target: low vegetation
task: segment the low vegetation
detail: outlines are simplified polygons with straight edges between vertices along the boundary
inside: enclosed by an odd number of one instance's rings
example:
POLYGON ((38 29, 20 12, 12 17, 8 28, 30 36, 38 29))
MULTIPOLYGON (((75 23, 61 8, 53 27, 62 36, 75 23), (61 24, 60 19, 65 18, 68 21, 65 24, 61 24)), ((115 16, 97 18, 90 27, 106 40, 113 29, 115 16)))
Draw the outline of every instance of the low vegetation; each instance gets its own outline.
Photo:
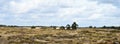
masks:
POLYGON ((75 30, 68 30, 58 29, 60 30, 49 28, 44 29, 36 28, 38 29, 34 28, 30 29, 31 27, 26 28, 10 27, 0 27, 0 44, 3 44, 1 43, 6 44, 113 44, 115 42, 120 42, 120 30, 110 29, 105 29, 89 28, 83 28, 75 30))

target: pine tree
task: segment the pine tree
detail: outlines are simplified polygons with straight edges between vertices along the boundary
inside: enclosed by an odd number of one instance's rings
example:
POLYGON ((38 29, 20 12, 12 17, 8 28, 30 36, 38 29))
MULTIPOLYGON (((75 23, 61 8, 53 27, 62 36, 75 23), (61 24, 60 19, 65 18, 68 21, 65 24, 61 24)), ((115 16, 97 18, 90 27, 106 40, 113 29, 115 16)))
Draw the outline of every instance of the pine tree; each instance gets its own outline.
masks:
POLYGON ((107 28, 104 24, 103 28, 107 28))
POLYGON ((66 27, 69 31, 70 28, 70 25, 68 24, 67 23, 66 27))
POLYGON ((93 26, 89 26, 89 28, 93 28, 93 26))
POLYGON ((73 30, 76 29, 77 29, 78 25, 76 22, 73 22, 72 26, 71 26, 73 30))

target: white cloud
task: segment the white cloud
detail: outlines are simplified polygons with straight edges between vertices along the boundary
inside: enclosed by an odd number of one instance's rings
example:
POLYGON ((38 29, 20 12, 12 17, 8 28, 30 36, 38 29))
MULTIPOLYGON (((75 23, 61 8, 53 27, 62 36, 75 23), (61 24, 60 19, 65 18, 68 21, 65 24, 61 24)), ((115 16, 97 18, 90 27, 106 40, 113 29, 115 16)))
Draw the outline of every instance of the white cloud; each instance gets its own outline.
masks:
POLYGON ((104 17, 100 14, 95 14, 91 15, 88 19, 97 19, 101 17, 104 17))
POLYGON ((0 18, 2 18, 6 16, 5 14, 0 14, 0 18))
MULTIPOLYGON (((67 17, 68 19, 72 19, 74 21, 75 20, 76 21, 77 20, 78 22, 82 20, 93 20, 93 19, 100 19, 104 17, 107 17, 106 15, 114 15, 115 12, 117 12, 117 10, 118 8, 115 7, 115 6, 113 6, 112 4, 99 4, 97 2, 94 2, 94 1, 83 1, 83 2, 81 0, 82 4, 80 6, 79 3, 73 1, 71 1, 75 3, 69 3, 70 6, 70 8, 60 8, 60 9, 58 13, 61 18, 66 18, 67 17), (75 5, 77 5, 77 7, 75 5), (76 18, 77 16, 78 18, 76 18), (75 4, 75 5, 72 4, 75 4), (73 5, 73 6, 72 5, 73 5), (75 18, 74 17, 75 17, 75 18)), ((64 6, 67 6, 67 5, 64 5, 64 6)), ((79 1, 77 0, 79 2, 79 1)))
POLYGON ((13 10, 13 12, 18 13, 23 13, 35 8, 36 8, 41 1, 39 0, 21 0, 21 2, 14 1, 10 1, 10 10, 13 10))
POLYGON ((0 14, 0 21, 3 21, 2 17, 3 18, 6 16, 4 14, 0 14))
MULTIPOLYGON (((9 8, 9 12, 10 12, 14 13, 17 20, 15 21, 22 21, 22 20, 27 22, 27 21, 29 22, 35 20, 33 21, 38 21, 38 22, 42 21, 44 22, 48 22, 48 19, 50 19, 49 22, 56 22, 54 21, 58 22, 56 21, 60 22, 71 21, 69 22, 75 21, 79 22, 83 21, 96 20, 104 20, 108 21, 107 20, 112 17, 110 17, 108 16, 112 15, 114 16, 118 10, 118 9, 120 9, 115 6, 109 3, 98 3, 97 1, 81 0, 22 0, 18 1, 12 0, 14 1, 10 1, 9 6, 11 6, 7 8, 9 8), (105 18, 108 17, 109 17, 109 18, 105 18)), ((115 20, 115 18, 111 19, 114 20, 115 20)), ((100 21, 103 22, 105 21, 100 21)))

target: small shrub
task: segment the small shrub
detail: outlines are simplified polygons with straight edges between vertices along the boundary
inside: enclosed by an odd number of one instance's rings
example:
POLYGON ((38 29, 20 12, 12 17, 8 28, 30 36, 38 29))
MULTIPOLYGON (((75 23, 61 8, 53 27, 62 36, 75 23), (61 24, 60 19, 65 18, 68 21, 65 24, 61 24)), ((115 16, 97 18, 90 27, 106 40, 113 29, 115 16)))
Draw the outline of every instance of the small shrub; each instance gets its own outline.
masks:
POLYGON ((91 26, 89 26, 89 28, 94 28, 91 26))
POLYGON ((32 25, 31 29, 35 29, 37 27, 33 26, 32 25))
POLYGON ((61 26, 60 29, 65 29, 65 27, 63 26, 61 26))

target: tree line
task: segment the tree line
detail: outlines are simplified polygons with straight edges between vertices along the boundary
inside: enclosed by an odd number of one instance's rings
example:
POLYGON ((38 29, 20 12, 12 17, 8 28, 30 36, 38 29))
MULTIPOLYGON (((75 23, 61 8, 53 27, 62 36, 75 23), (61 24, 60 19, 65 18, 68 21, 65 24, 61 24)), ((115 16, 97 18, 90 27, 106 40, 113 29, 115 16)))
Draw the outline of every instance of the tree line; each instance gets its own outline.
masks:
MULTIPOLYGON (((72 25, 68 24, 65 26, 60 26, 59 29, 64 29, 71 30, 69 29, 76 30, 78 28, 78 24, 75 22, 74 21, 72 25)), ((57 26, 50 26, 54 29, 57 29, 57 26)))
POLYGON ((120 26, 105 26, 105 25, 101 27, 91 26, 88 27, 90 28, 98 28, 109 29, 120 29, 120 26))
MULTIPOLYGON (((78 24, 75 22, 74 21, 71 25, 69 24, 65 25, 67 26, 61 26, 59 27, 60 29, 64 29, 71 30, 69 29, 76 30, 78 28, 78 24)), ((97 28, 110 29, 120 29, 120 26, 105 26, 105 25, 101 27, 91 26, 87 27, 89 28, 97 28)), ((14 25, 0 25, 0 27, 18 27, 20 26, 14 25)), ((41 27, 39 26, 29 26, 33 29, 37 28, 35 27, 41 27)), ((54 29, 58 28, 57 27, 58 26, 49 26, 52 27, 54 29)), ((45 27, 45 26, 44 25, 44 27, 45 27)))

